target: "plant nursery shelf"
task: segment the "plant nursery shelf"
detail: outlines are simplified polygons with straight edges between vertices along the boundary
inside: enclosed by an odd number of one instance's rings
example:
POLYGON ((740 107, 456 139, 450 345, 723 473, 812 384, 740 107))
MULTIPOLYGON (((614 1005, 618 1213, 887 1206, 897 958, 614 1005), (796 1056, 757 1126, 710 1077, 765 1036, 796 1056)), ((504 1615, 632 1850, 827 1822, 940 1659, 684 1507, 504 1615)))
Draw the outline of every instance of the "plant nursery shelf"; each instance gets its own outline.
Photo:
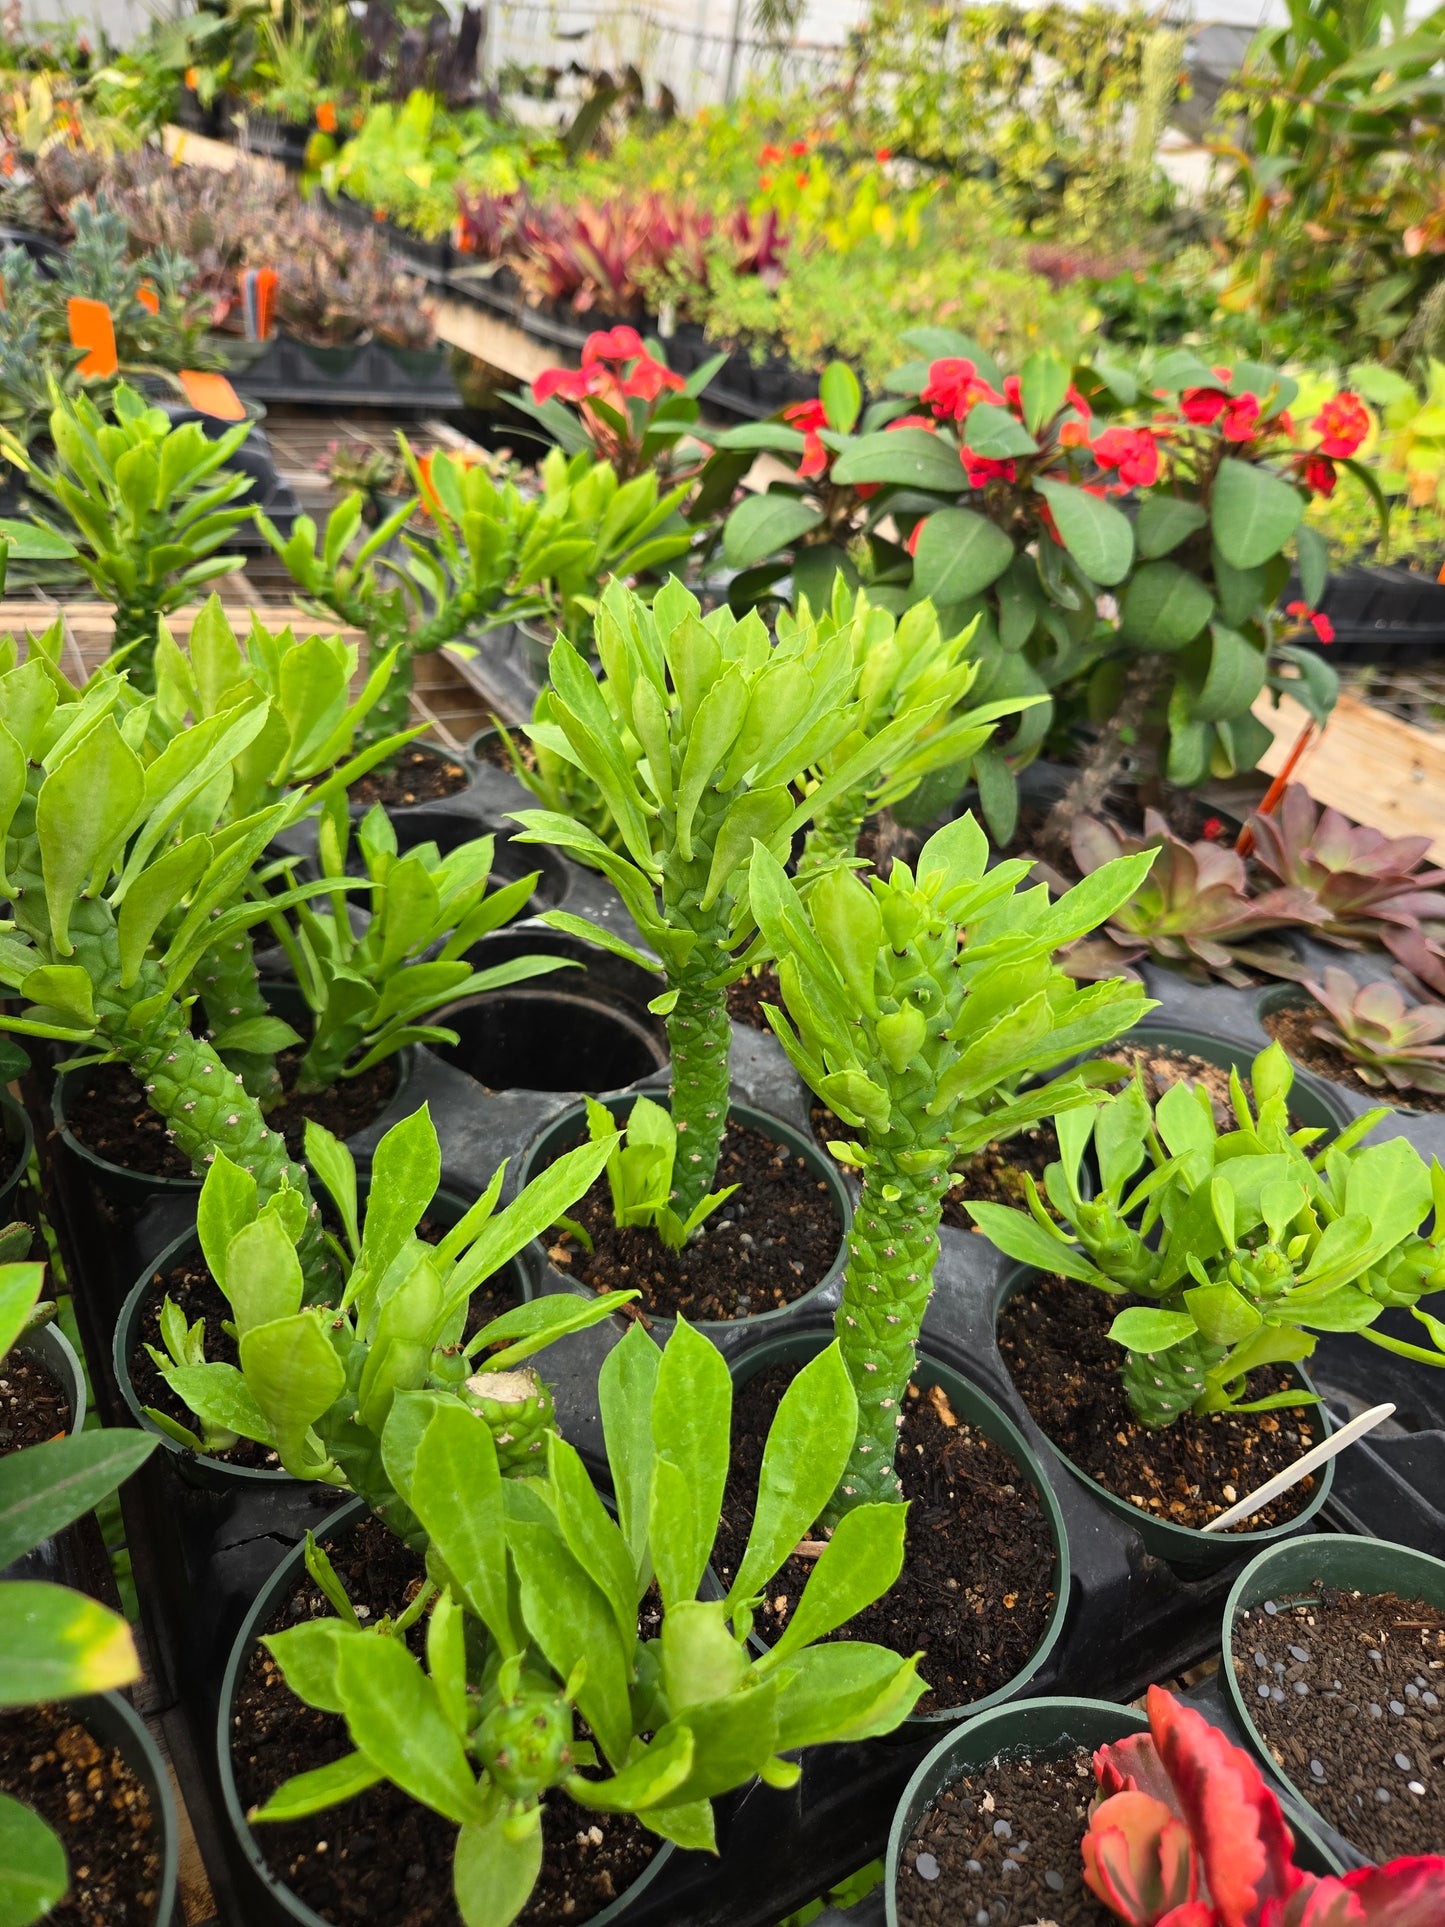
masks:
MULTIPOLYGON (((1319 802, 1332 806, 1354 821, 1369 824, 1390 835, 1425 835, 1431 838, 1431 856, 1445 861, 1445 737, 1405 723, 1346 693, 1341 696, 1325 730, 1308 744, 1293 774, 1319 802)), ((1260 697, 1253 712, 1276 737, 1273 746, 1261 759, 1259 769, 1272 776, 1278 773, 1309 720, 1304 709, 1286 695, 1276 709, 1267 695, 1260 697)))

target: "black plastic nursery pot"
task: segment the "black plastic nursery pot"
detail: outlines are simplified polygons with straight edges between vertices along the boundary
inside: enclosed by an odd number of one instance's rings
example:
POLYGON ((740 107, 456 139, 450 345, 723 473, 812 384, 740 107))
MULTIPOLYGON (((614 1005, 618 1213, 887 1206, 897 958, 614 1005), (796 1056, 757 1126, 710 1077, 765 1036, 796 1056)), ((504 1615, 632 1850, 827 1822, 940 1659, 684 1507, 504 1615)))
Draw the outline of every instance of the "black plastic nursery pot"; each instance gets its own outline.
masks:
POLYGON ((886 1854, 884 1889, 887 1927, 898 1927, 898 1892, 903 1852, 918 1822, 942 1792, 967 1775, 983 1769, 1000 1756, 1054 1758, 1083 1745, 1091 1750, 1148 1729, 1146 1719, 1129 1707, 1095 1699, 1041 1698, 1016 1701, 984 1712, 944 1736, 922 1760, 907 1785, 894 1816, 886 1854))
MULTIPOLYGON (((1210 1574, 1295 1532, 1316 1516, 1329 1498, 1334 1476, 1334 1461, 1330 1459, 1315 1477, 1314 1490, 1299 1513, 1281 1525, 1255 1531, 1208 1532, 1163 1520, 1115 1493, 1090 1476, 1050 1440, 1049 1449, 1109 1512, 1135 1530, 1148 1551, 1184 1574, 1210 1574)), ((1021 1266, 1004 1277, 996 1296, 995 1319, 1012 1297, 1037 1273, 1021 1266)), ((1313 1383, 1300 1365, 1286 1368, 1300 1386, 1305 1402, 1316 1395, 1313 1383)), ((1325 1404, 1313 1406, 1326 1435, 1336 1427, 1325 1404)))
MULTIPOLYGON (((791 1303, 765 1312, 744 1314, 734 1319, 688 1321, 726 1350, 728 1336, 770 1328, 784 1320, 795 1322, 811 1309, 837 1301, 846 1257, 846 1239, 853 1213, 851 1197, 836 1165, 821 1151, 811 1137, 776 1116, 735 1101, 729 1105, 729 1121, 764 1132, 824 1182, 839 1222, 840 1240, 838 1253, 825 1276, 791 1303)), ((573 1105, 553 1116, 528 1146, 521 1159, 518 1184, 524 1185, 587 1135, 585 1106, 573 1105)), ((583 1292, 588 1288, 573 1282, 548 1258, 545 1238, 532 1244, 533 1260, 556 1287, 583 1292)), ((645 1320, 661 1345, 674 1327, 675 1318, 648 1311, 645 1320)), ((635 1093, 603 1096, 602 1101, 615 1117, 625 1118, 635 1100, 635 1093)), ((665 1090, 648 1091, 653 1101, 668 1103, 665 1090)))
POLYGON ((379 409, 407 413, 457 409, 461 403, 445 349, 405 349, 374 340, 340 346, 321 346, 279 333, 264 343, 226 342, 226 351, 233 364, 232 381, 239 394, 265 403, 379 409))
MULTIPOLYGON (((1067 1529, 1063 1515, 1039 1457, 1020 1430, 992 1397, 968 1377, 924 1353, 918 1360, 912 1379, 922 1390, 941 1386, 955 1414, 1006 1452, 1035 1491, 1048 1520, 1054 1555, 1052 1578, 1054 1604, 1044 1634, 1024 1667, 994 1691, 968 1703, 911 1715, 898 1730, 896 1739, 916 1742, 1015 1698, 1051 1659, 1062 1637, 1070 1603, 1071 1570, 1067 1529)), ((735 1392, 760 1372, 775 1366, 810 1361, 830 1342, 832 1331, 813 1331, 774 1336, 752 1344, 732 1360, 730 1366, 735 1392)), ((754 1632, 754 1645, 764 1648, 767 1643, 754 1632)), ((907 1567, 897 1585, 907 1585, 907 1567)))
MULTIPOLYGON (((232 1646, 221 1687, 215 1744, 224 1815, 228 1859, 235 1871, 236 1890, 243 1904, 246 1927, 328 1927, 324 1919, 292 1894, 266 1863, 253 1829, 248 1824, 236 1786, 231 1749, 236 1717, 233 1710, 240 1676, 263 1630, 299 1579, 304 1549, 296 1547, 283 1559, 256 1598, 232 1646)), ((590 1916, 590 1927, 601 1927, 632 1917, 634 1904, 662 1872, 675 1849, 664 1842, 637 1880, 601 1911, 590 1916)), ((347 1526, 364 1515, 364 1502, 355 1498, 330 1515, 316 1529, 318 1539, 347 1526)))
POLYGON ((1293 1540, 1258 1554, 1237 1578, 1226 1602, 1221 1638, 1222 1656, 1219 1674, 1227 1696, 1227 1705, 1247 1743, 1268 1773, 1281 1782, 1306 1813, 1315 1812, 1304 1788, 1291 1777, 1255 1723, 1250 1700, 1232 1661, 1234 1635, 1241 1615, 1269 1601, 1286 1601, 1307 1592, 1317 1581, 1346 1593, 1372 1594, 1390 1592, 1407 1599, 1420 1598, 1433 1608, 1445 1609, 1445 1560, 1411 1547, 1373 1538, 1336 1535, 1315 1535, 1293 1540))
POLYGON ((657 977, 622 958, 557 930, 531 926, 499 932, 479 942, 465 960, 479 972, 528 956, 559 956, 575 967, 470 997, 437 1012, 434 1021, 458 1032, 458 1043, 433 1045, 434 1053, 490 1090, 582 1091, 595 1095, 621 1091, 667 1068, 669 1059, 664 1025, 646 1007, 656 993, 657 977))
POLYGON ((84 1368, 78 1355, 63 1331, 53 1321, 29 1331, 16 1341, 15 1352, 42 1365, 63 1386, 71 1411, 69 1434, 78 1433, 83 1428, 88 1404, 88 1393, 84 1368))
MULTIPOLYGON (((1394 565, 1348 567, 1330 576, 1321 604, 1334 626, 1334 641, 1323 646, 1307 625, 1297 640, 1325 652, 1334 663, 1363 663, 1407 667, 1429 663, 1445 652, 1445 585, 1425 574, 1394 565)), ((1299 596, 1298 582, 1292 580, 1281 600, 1286 602, 1299 596)))

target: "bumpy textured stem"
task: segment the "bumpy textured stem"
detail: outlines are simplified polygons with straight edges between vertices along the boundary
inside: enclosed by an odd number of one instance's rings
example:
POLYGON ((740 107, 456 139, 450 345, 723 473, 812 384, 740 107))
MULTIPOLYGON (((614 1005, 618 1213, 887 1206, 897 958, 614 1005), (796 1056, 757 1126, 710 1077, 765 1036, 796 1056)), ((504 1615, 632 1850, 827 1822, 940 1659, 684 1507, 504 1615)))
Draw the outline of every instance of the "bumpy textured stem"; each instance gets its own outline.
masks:
POLYGON ((797 870, 799 879, 855 856, 867 809, 867 793, 860 787, 846 792, 816 818, 807 833, 797 870))
MULTIPOLYGON (((197 972, 201 1000, 210 1029, 219 1034, 231 1025, 271 1015, 261 990, 250 931, 244 932, 205 952, 197 972)), ((283 1094, 274 1053, 229 1051, 222 1054, 229 1068, 242 1077, 243 1088, 267 1109, 283 1094)))
POLYGON ((154 657, 158 636, 159 610, 147 603, 123 604, 116 609, 111 647, 112 654, 129 645, 134 645, 124 664, 133 687, 148 695, 154 691, 154 657))
POLYGON ((337 1026, 322 1037, 314 1038, 297 1067, 294 1091, 301 1095, 328 1089, 341 1078, 347 1061, 361 1041, 362 1027, 359 1023, 337 1026))
MULTIPOLYGON (((12 901, 15 924, 33 939, 41 962, 80 964, 91 981, 98 1040, 130 1066, 144 1087, 150 1107, 165 1120, 168 1133, 201 1177, 217 1150, 254 1175, 263 1200, 287 1184, 303 1193, 312 1208, 299 1250, 309 1297, 324 1298, 335 1281, 335 1265, 326 1246, 304 1168, 290 1159, 283 1138, 268 1128, 261 1110, 210 1045, 189 1032, 180 1006, 169 998, 139 1031, 130 1027, 130 1012, 163 989, 163 972, 155 962, 144 962, 133 985, 123 989, 115 913, 103 899, 78 900, 69 927, 75 955, 65 959, 53 948, 35 837, 19 835, 10 844, 15 891, 12 901)), ((33 823, 33 801, 27 799, 20 812, 33 823)))
POLYGON ((662 895, 665 920, 675 928, 691 930, 699 940, 684 964, 669 972, 668 989, 678 991, 678 1001, 666 1020, 671 1057, 671 1110, 679 1135, 673 1194, 674 1208, 684 1220, 712 1187, 728 1120, 730 1032, 725 991, 712 983, 728 962, 727 944, 732 900, 725 892, 707 913, 699 908, 711 861, 715 827, 704 820, 705 808, 720 820, 728 799, 719 810, 715 802, 700 805, 694 833, 694 857, 685 863, 673 846, 665 863, 662 895))
POLYGON ((844 1294, 836 1320, 840 1348, 858 1397, 859 1423, 852 1453, 832 1503, 829 1521, 864 1502, 897 1499, 901 1494, 893 1459, 906 1391, 915 1362, 917 1338, 932 1287, 946 1174, 937 1170, 920 1179, 901 1170, 895 1153, 874 1146, 877 1162, 869 1168, 848 1241, 844 1294))
POLYGON ((1055 853, 1067 848, 1074 820, 1081 814, 1093 814, 1100 808, 1137 740, 1171 658, 1161 653, 1144 653, 1133 658, 1120 706, 1100 731, 1099 737, 1063 796, 1055 803, 1046 822, 1042 840, 1044 848, 1055 853))
POLYGON ((1205 1375, 1225 1357, 1228 1348, 1210 1343, 1197 1334, 1193 1338, 1158 1354, 1127 1353, 1120 1373, 1133 1415, 1145 1428, 1160 1429, 1170 1424, 1184 1412, 1198 1406, 1205 1410, 1210 1391, 1205 1375))

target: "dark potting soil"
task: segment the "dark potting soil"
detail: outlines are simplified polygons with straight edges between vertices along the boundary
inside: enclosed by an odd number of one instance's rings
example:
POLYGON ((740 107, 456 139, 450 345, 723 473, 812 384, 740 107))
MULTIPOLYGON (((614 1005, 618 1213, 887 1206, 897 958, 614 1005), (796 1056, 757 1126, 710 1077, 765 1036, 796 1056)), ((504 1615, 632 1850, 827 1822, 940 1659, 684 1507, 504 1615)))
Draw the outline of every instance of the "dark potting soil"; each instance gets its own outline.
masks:
MULTIPOLYGON (((177 1304, 191 1324, 200 1317, 205 1319, 205 1351, 208 1362, 240 1363, 236 1341, 222 1324, 232 1318, 231 1308, 198 1251, 163 1275, 157 1272, 142 1307, 126 1366, 139 1401, 195 1432, 198 1421, 171 1388, 147 1350, 147 1343, 164 1352, 160 1329, 161 1314, 167 1295, 177 1304)), ((464 1336, 468 1337, 519 1302, 508 1270, 483 1283, 471 1296, 464 1336)), ((212 1454, 231 1466, 267 1470, 279 1470, 280 1461, 274 1450, 257 1441, 240 1439, 228 1450, 212 1454)), ((417 1232, 426 1242, 435 1242, 443 1233, 424 1219, 417 1232)))
POLYGON ((764 964, 754 973, 749 973, 728 986, 726 993, 728 1014, 733 1021, 762 1032, 768 1032, 770 1028, 761 1008, 766 1002, 785 1012, 785 1006, 775 965, 770 962, 764 964))
POLYGON ((118 1753, 96 1739, 62 1707, 48 1704, 0 1712, 0 1790, 33 1808, 60 1836, 72 1881, 66 1897, 44 1917, 45 1927, 152 1927, 158 1900, 161 1865, 159 1831, 147 1790, 118 1753))
POLYGON ((31 1445, 53 1439, 68 1433, 73 1415, 70 1399, 60 1379, 39 1359, 28 1357, 15 1348, 0 1364, 0 1458, 31 1445))
POLYGON ((593 1238, 592 1254, 566 1234, 551 1249, 552 1259, 593 1290, 641 1289, 629 1311, 668 1317, 684 1315, 691 1321, 725 1321, 769 1311, 792 1303, 822 1281, 838 1256, 842 1232, 828 1186, 804 1161, 757 1128, 730 1123, 724 1138, 713 1190, 737 1184, 740 1189, 706 1220, 700 1236, 677 1254, 668 1250, 650 1227, 616 1227, 605 1173, 569 1213, 593 1238))
MULTIPOLYGON (((1138 1301, 1060 1278, 1034 1275, 999 1313, 998 1336, 1004 1361, 1036 1424, 1079 1469, 1114 1493, 1169 1523, 1198 1529, 1312 1448, 1321 1434, 1309 1405, 1264 1412, 1185 1413, 1164 1429, 1146 1430, 1131 1414, 1119 1372, 1125 1352, 1106 1335, 1117 1313, 1138 1301)), ((1291 1520, 1307 1505, 1316 1485, 1308 1474, 1261 1511, 1232 1530, 1254 1531, 1291 1520)), ((1284 1368, 1264 1367, 1248 1376, 1251 1399, 1289 1388, 1292 1382, 1284 1368)))
MULTIPOLYGON (((954 1414, 941 1387, 925 1391, 912 1384, 906 1401, 896 1463, 909 1508, 904 1568, 893 1590, 850 1621, 839 1637, 880 1643, 904 1654, 923 1649, 920 1672, 931 1688, 916 1710, 925 1712, 978 1700, 1014 1678, 1038 1647, 1054 1605, 1054 1550, 1046 1513, 1031 1482, 1002 1448, 954 1414)), ((746 1548, 768 1428, 799 1366, 786 1364, 758 1372, 737 1391, 733 1407, 730 1469, 712 1564, 725 1584, 730 1583, 746 1548)), ((775 1640, 783 1631, 813 1570, 814 1560, 794 1554, 771 1580, 754 1622, 762 1637, 775 1640)))
MULTIPOLYGON (((112 1062, 91 1070, 85 1095, 70 1099, 65 1117, 70 1131, 88 1151, 128 1170, 158 1178, 186 1178, 194 1175, 189 1161, 170 1138, 163 1118, 150 1107, 138 1078, 127 1065, 112 1062)), ((330 1088, 301 1097, 287 1096, 266 1116, 268 1125, 282 1134, 293 1157, 301 1154, 306 1120, 313 1119, 344 1139, 364 1129, 384 1110, 397 1089, 398 1061, 390 1057, 355 1078, 343 1078, 330 1088)), ((300 1049, 283 1052, 277 1060, 285 1086, 293 1083, 300 1049)))
POLYGON ((1252 1716, 1284 1772, 1332 1826, 1375 1862, 1445 1850, 1445 1614, 1422 1601, 1340 1591, 1317 1580, 1238 1616, 1231 1659, 1252 1716))
POLYGON ((1445 1094, 1411 1087, 1402 1091, 1388 1084, 1370 1085, 1345 1053, 1313 1033, 1314 1023, 1327 1021, 1327 1014, 1317 1006, 1287 1006, 1264 1014, 1261 1020, 1267 1032, 1281 1043, 1293 1061, 1327 1080, 1340 1084, 1378 1104, 1394 1104, 1421 1111, 1445 1112, 1445 1094))
POLYGON ((392 763, 369 773, 350 786, 348 796, 351 803, 368 807, 378 802, 388 809, 404 807, 449 797, 467 788, 471 779, 463 764, 429 750, 413 746, 402 751, 392 763))
POLYGON ((1089 1892, 1082 1878, 1082 1842, 1096 1785, 1090 1752, 1081 1747, 1053 1759, 999 1757, 942 1792, 918 1822, 901 1855, 895 1896, 900 1927, 1036 1927, 1112 1927, 1115 1916, 1089 1892))
MULTIPOLYGON (((514 767, 505 742, 498 735, 478 738, 473 747, 475 759, 509 773, 514 773, 514 767)), ((521 729, 514 728, 507 732, 525 768, 535 768, 535 750, 521 729)), ((493 726, 500 727, 498 719, 492 717, 493 726)))
MULTIPOLYGON (((391 1927, 461 1927, 450 1878, 457 1826, 389 1785, 381 1785, 305 1821, 256 1827, 253 1834, 269 1866, 294 1894, 329 1922, 371 1921, 391 1927)), ((591 1919, 638 1878, 662 1844, 631 1817, 594 1813, 553 1792, 543 1802, 543 1868, 530 1902, 518 1918, 521 1927, 570 1927, 591 1919)), ((232 1758, 242 1809, 261 1804, 288 1776, 333 1762, 351 1750, 343 1719, 306 1706, 292 1695, 274 1661, 258 1646, 241 1674, 233 1710, 232 1758)), ((423 1577, 423 1563, 372 1517, 322 1541, 352 1601, 372 1618, 402 1610, 423 1577)), ((334 1613, 305 1572, 266 1629, 268 1633, 334 1613)), ((414 1650, 420 1652, 425 1620, 409 1636, 414 1650)))

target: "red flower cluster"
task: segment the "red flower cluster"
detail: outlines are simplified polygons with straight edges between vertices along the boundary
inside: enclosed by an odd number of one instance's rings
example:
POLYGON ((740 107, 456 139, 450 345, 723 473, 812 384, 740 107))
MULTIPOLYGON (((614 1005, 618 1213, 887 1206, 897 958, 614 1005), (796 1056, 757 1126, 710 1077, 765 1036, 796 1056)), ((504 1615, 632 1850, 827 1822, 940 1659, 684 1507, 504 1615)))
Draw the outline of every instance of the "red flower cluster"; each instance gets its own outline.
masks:
POLYGON ((798 478, 807 479, 826 472, 830 459, 829 452, 820 439, 819 431, 829 425, 821 398, 791 404, 783 410, 783 419, 803 433, 805 440, 803 459, 798 470, 798 478))
POLYGON ((1320 436, 1318 455, 1333 459, 1347 459, 1354 455, 1368 435, 1371 426, 1369 413, 1359 395, 1343 390, 1329 399, 1314 419, 1312 426, 1320 436))
POLYGON ((977 401, 1000 404, 1004 399, 978 372, 974 361, 964 358, 942 358, 931 363, 928 380, 919 398, 934 409, 936 415, 944 419, 963 420, 977 401))
POLYGON ((653 402, 666 390, 681 391, 684 380, 649 354, 635 328, 621 324, 607 331, 593 332, 584 344, 581 368, 574 370, 558 367, 545 370, 533 381, 533 399, 540 404, 553 395, 581 404, 593 396, 613 406, 631 397, 653 402))
POLYGON ((1149 487, 1157 480, 1159 472, 1159 451, 1155 437, 1148 428, 1111 427, 1103 431, 1092 444, 1093 456, 1102 469, 1117 469, 1120 483, 1125 487, 1149 487))
MULTIPOLYGON (((1181 412, 1186 420, 1200 426, 1218 424, 1223 439, 1237 443, 1252 441, 1258 432, 1262 408, 1259 397, 1249 392, 1231 397, 1223 388, 1201 388, 1185 390, 1181 398, 1181 412)), ((1228 377, 1229 370, 1215 370, 1217 374, 1228 377)))
POLYGON ((1303 600, 1297 600, 1287 605, 1286 613, 1302 625, 1307 622, 1313 627, 1319 640, 1327 645, 1335 641, 1335 630, 1331 620, 1327 615, 1311 609, 1303 600))

